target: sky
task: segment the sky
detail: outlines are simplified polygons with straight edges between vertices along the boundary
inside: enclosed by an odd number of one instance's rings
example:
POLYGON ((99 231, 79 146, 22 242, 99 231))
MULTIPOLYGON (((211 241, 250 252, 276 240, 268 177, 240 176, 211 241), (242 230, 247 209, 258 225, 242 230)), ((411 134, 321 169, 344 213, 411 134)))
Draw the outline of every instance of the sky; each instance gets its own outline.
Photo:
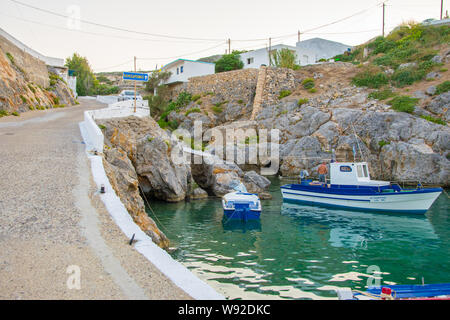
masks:
MULTIPOLYGON (((224 54, 230 38, 232 50, 249 50, 267 47, 271 37, 272 45, 281 43, 295 46, 300 29, 302 40, 318 37, 355 46, 382 34, 382 0, 294 0, 228 0, 224 1, 210 0, 132 0, 122 1, 100 0, 0 0, 0 27, 33 49, 47 56, 66 58, 76 52, 87 58, 93 70, 97 72, 134 70, 133 58, 137 56, 137 70, 153 70, 178 58, 195 59, 216 54, 224 54), (31 8, 19 3, 35 7, 31 8)), ((429 18, 439 19, 442 0, 387 0, 385 10, 386 33, 404 21, 422 21, 429 18)), ((444 13, 450 9, 450 0, 444 0, 444 13)))

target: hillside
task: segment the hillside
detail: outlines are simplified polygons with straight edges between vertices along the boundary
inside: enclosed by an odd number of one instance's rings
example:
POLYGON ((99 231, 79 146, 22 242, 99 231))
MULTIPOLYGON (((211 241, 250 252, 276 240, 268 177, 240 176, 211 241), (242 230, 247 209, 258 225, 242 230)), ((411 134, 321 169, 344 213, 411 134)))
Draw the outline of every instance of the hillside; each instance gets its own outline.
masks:
POLYGON ((12 114, 17 116, 22 112, 33 110, 42 110, 50 108, 69 106, 77 103, 71 91, 62 78, 57 75, 56 71, 51 68, 46 66, 44 62, 19 49, 12 43, 0 35, 0 117, 12 114))
MULTIPOLYGON (((190 82, 171 89, 172 101, 161 109, 153 108, 153 114, 161 127, 173 130, 180 127, 193 133, 195 121, 202 121, 203 133, 213 128, 224 130, 228 128, 252 129, 256 137, 244 137, 239 144, 247 153, 258 142, 261 129, 280 129, 280 165, 278 173, 284 176, 296 176, 303 168, 314 174, 321 160, 331 158, 333 153, 340 162, 356 159, 369 161, 373 178, 398 181, 417 180, 428 183, 449 185, 450 181, 450 110, 449 76, 450 56, 448 41, 449 27, 417 29, 410 27, 400 38, 398 30, 384 39, 379 38, 355 49, 351 55, 338 57, 348 62, 325 63, 303 67, 299 70, 276 68, 247 69, 194 78, 190 82), (383 52, 378 52, 381 43, 390 43, 383 52), (408 49, 409 55, 398 54, 408 49)), ((223 147, 205 136, 202 145, 191 145, 198 148, 213 150, 223 147)), ((266 164, 262 161, 250 166, 244 164, 241 168, 258 170, 266 164)))

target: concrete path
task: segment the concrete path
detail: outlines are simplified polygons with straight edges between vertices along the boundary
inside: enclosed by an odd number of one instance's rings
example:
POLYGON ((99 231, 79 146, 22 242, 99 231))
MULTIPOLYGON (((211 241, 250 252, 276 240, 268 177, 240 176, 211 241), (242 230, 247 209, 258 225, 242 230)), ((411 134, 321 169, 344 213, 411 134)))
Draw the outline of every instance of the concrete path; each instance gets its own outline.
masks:
POLYGON ((81 105, 60 109, 28 112, 18 117, 0 118, 0 299, 191 299, 188 295, 176 286, 140 254, 127 244, 127 240, 106 211, 94 188, 78 125, 83 119, 83 111, 106 106, 93 100, 80 99, 81 105))

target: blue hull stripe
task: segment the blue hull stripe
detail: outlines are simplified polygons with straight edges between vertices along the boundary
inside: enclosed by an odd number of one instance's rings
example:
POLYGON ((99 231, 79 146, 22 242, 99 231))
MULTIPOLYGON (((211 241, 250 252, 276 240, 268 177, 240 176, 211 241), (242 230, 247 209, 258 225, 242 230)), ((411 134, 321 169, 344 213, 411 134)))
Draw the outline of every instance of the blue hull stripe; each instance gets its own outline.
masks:
POLYGON ((336 208, 353 211, 366 212, 374 212, 397 213, 401 213, 406 214, 404 213, 419 214, 425 214, 427 210, 393 210, 383 209, 365 208, 361 208, 339 205, 322 203, 304 200, 292 199, 288 199, 284 198, 283 200, 284 202, 293 203, 300 203, 310 205, 323 207, 330 208, 336 208))
POLYGON ((338 198, 322 196, 312 195, 303 194, 299 193, 295 193, 283 191, 284 194, 290 194, 304 196, 320 198, 323 198, 337 200, 346 200, 357 201, 366 202, 370 202, 370 200, 363 199, 359 199, 343 198, 338 198))

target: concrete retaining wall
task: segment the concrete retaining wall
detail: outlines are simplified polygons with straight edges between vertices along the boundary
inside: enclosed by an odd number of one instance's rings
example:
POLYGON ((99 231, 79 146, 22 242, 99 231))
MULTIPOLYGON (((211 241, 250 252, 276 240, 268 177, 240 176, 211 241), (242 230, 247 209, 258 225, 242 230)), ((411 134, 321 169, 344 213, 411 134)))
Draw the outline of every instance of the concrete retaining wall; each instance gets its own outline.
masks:
POLYGON ((94 180, 98 189, 104 184, 106 192, 100 196, 108 211, 115 222, 126 236, 128 238, 134 237, 137 242, 133 247, 144 256, 174 283, 188 294, 195 299, 206 300, 211 300, 224 299, 224 297, 218 293, 210 286, 198 278, 180 263, 175 260, 165 251, 159 247, 135 224, 124 205, 114 191, 105 172, 103 165, 102 156, 95 156, 90 153, 92 147, 97 148, 101 147, 100 151, 103 150, 103 135, 92 117, 97 116, 121 117, 125 114, 130 115, 130 104, 134 101, 128 101, 111 105, 103 109, 85 112, 85 117, 84 122, 80 123, 80 130, 87 147, 86 150, 91 163, 91 168, 94 180))

